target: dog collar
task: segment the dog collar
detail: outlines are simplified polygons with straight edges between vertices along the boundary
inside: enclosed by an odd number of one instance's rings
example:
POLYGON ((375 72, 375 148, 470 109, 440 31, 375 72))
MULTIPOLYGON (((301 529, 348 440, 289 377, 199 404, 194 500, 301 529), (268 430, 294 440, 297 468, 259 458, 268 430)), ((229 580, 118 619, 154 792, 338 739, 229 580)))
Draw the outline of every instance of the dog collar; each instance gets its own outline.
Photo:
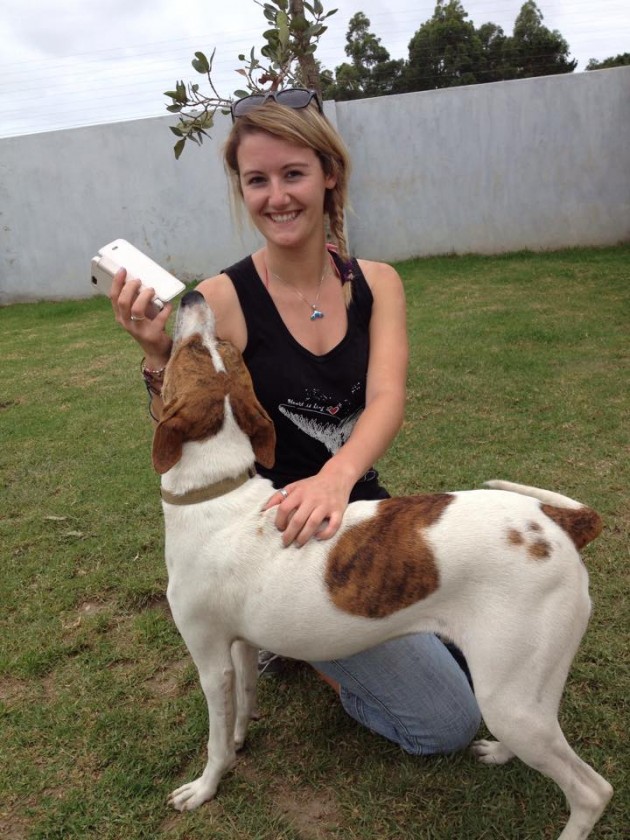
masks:
POLYGON ((160 492, 162 500, 167 503, 173 505, 190 505, 212 500, 228 493, 236 489, 241 486, 252 477, 253 473, 250 470, 233 478, 226 479, 205 487, 200 488, 181 494, 174 494, 160 487, 160 492))

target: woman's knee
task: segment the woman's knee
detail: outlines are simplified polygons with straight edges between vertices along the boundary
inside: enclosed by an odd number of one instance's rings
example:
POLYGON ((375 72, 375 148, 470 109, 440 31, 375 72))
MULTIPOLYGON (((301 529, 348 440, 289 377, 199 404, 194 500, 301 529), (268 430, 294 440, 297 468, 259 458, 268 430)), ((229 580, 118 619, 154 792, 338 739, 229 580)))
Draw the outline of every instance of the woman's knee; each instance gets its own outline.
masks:
POLYGON ((431 755, 448 754, 460 751, 468 747, 475 736, 481 723, 481 712, 471 691, 470 697, 460 699, 458 710, 455 714, 435 715, 431 721, 431 725, 425 729, 420 725, 421 731, 416 734, 406 732, 401 739, 400 744, 405 751, 413 755, 431 755))

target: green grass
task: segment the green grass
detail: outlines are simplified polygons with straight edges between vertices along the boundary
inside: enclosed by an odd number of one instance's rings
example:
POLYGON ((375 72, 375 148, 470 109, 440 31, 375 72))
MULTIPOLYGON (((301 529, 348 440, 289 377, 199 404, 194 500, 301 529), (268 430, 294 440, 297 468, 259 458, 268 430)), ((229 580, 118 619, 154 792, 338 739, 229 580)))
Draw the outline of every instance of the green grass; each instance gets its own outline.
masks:
MULTIPOLYGON (((139 370, 139 352, 114 323, 106 300, 18 305, 0 310, 3 373, 0 388, 0 537, 2 541, 0 683, 0 834, 11 840, 65 838, 204 840, 310 840, 314 838, 460 840, 535 840, 558 837, 566 811, 557 787, 518 762, 494 770, 478 766, 467 754, 431 759, 412 758, 348 720, 327 687, 302 668, 278 681, 261 681, 262 720, 253 725, 245 753, 214 802, 189 815, 177 815, 165 805, 168 791, 199 772, 204 762, 206 712, 196 675, 167 611, 158 484, 150 463, 151 432, 139 370)), ((616 795, 593 837, 626 838, 630 805, 627 752, 629 677, 628 629, 629 433, 628 355, 630 280, 630 247, 612 249, 410 261, 399 265, 407 290, 412 351, 407 418, 401 434, 380 466, 388 488, 397 493, 476 487, 487 478, 500 477, 553 488, 593 505, 606 518, 604 535, 585 552, 596 611, 569 678, 561 719, 569 742, 616 787, 616 795)))

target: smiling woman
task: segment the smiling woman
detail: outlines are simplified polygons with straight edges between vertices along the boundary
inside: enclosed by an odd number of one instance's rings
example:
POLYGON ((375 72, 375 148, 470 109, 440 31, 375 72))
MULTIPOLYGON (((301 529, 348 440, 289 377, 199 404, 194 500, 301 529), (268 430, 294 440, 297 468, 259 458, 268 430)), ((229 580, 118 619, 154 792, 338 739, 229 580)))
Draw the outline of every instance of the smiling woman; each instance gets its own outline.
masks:
MULTIPOLYGON (((407 364, 406 316, 402 282, 392 266, 349 257, 343 224, 350 164, 343 141, 322 112, 318 98, 308 90, 290 89, 275 97, 248 97, 233 105, 234 123, 223 153, 235 198, 241 202, 263 239, 262 248, 197 286, 214 311, 217 336, 241 350, 259 401, 273 421, 277 437, 274 462, 256 463, 257 472, 270 480, 267 508, 276 508, 275 521, 285 546, 329 539, 337 533, 349 502, 388 498, 373 465, 386 451, 402 424, 407 364)), ((436 635, 417 634, 340 661, 316 663, 317 671, 336 687, 345 710, 358 721, 411 752, 426 754, 461 749, 472 739, 479 724, 479 710, 463 669, 436 635)), ((160 378, 170 356, 171 342, 163 329, 169 308, 152 319, 149 295, 121 276, 112 286, 112 301, 119 323, 139 342, 145 353, 145 375, 149 383, 156 417, 161 413, 160 378)), ((385 578, 389 561, 381 557, 385 578)))

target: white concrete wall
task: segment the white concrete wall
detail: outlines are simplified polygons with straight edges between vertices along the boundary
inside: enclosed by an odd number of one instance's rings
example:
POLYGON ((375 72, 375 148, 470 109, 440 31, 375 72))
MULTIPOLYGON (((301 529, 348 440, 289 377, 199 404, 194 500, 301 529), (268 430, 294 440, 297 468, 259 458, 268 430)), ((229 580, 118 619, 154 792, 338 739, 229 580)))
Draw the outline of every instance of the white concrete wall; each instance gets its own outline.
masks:
MULTIPOLYGON (((326 105, 351 150, 354 164, 348 227, 353 253, 389 261, 423 255, 473 252, 496 253, 525 248, 537 250, 578 245, 607 245, 630 239, 630 67, 326 105)), ((184 280, 210 275, 256 247, 258 239, 246 223, 240 232, 231 215, 225 177, 219 152, 229 127, 229 118, 220 118, 212 137, 201 149, 189 148, 177 163, 172 152, 171 117, 167 117, 0 139, 0 302, 90 296, 89 261, 99 247, 117 236, 127 238, 184 280)))
POLYGON ((408 94, 337 104, 337 122, 352 151, 356 175, 351 196, 354 211, 347 220, 352 247, 364 257, 387 260, 446 253, 496 253, 524 249, 540 250, 576 246, 607 246, 630 239, 630 67, 617 69, 408 94))

